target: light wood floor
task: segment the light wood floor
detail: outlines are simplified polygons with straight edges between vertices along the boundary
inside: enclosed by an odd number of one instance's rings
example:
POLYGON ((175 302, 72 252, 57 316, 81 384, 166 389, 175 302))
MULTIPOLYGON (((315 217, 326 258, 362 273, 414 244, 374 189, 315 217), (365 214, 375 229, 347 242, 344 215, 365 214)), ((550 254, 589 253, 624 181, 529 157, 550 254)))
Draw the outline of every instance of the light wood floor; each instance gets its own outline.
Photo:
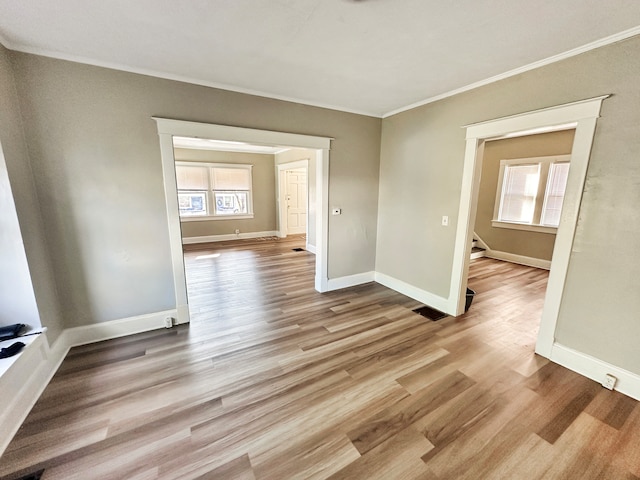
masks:
POLYGON ((73 349, 0 461, 0 478, 11 478, 43 468, 43 479, 316 479, 640 479, 640 405, 635 401, 532 354, 547 276, 545 271, 487 259, 476 260, 471 265, 470 286, 478 292, 468 314, 433 322, 411 312, 419 303, 374 283, 320 295, 313 288, 313 254, 291 251, 302 241, 298 237, 284 241, 245 241, 188 249, 186 260, 192 315, 192 324, 73 349))

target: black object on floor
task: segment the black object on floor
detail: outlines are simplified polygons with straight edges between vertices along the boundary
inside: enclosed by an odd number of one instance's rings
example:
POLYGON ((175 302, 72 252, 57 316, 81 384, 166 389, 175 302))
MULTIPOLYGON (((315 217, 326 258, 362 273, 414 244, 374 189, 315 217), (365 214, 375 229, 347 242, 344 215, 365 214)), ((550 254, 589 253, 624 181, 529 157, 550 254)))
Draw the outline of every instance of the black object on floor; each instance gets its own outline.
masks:
POLYGON ((418 314, 433 321, 439 320, 448 316, 447 314, 439 311, 427 306, 423 306, 415 309, 413 311, 418 314))
POLYGON ((43 473, 44 473, 44 469, 38 471, 19 478, 19 479, 16 480, 40 480, 43 473))
POLYGON ((297 252, 304 251, 306 251, 302 248, 298 247, 297 248, 293 248, 292 250, 297 252))
POLYGON ((20 332, 25 326, 25 324, 19 323, 0 327, 0 341, 7 340, 14 338, 19 336, 20 332))
POLYGON ((20 352, 25 345, 24 343, 20 342, 16 342, 5 348, 0 348, 0 358, 7 358, 15 355, 20 352))
POLYGON ((465 313, 468 311, 472 303, 474 297, 476 293, 475 291, 469 288, 466 289, 465 309, 465 313))

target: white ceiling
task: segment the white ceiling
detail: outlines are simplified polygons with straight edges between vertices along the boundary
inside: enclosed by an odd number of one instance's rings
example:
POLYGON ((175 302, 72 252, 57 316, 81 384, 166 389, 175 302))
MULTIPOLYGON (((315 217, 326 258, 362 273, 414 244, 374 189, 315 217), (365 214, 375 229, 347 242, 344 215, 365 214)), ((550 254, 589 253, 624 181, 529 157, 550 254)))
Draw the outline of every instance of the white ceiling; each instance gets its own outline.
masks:
POLYGON ((381 116, 501 77, 611 41, 640 33, 640 0, 231 0, 1 0, 0 5, 0 42, 12 49, 250 93, 377 116, 381 116))

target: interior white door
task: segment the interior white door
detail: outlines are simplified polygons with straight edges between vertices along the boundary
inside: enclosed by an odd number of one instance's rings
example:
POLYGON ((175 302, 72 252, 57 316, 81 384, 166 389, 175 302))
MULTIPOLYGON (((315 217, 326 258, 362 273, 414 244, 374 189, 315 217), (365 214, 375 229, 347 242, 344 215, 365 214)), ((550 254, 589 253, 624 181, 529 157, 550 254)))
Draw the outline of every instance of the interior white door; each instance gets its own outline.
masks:
POLYGON ((286 170, 286 187, 287 221, 287 234, 297 234, 306 233, 307 205, 307 176, 305 168, 298 169, 286 170))

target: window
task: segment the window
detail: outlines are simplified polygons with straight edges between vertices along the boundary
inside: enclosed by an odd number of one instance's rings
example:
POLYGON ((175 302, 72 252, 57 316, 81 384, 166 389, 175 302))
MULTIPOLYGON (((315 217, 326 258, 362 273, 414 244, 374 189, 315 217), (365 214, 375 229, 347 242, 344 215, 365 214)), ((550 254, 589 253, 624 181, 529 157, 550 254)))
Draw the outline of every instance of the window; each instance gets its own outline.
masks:
POLYGON ((182 191, 178 194, 178 198, 180 214, 184 216, 207 215, 207 197, 206 192, 190 192, 182 191))
POLYGON ((176 162, 176 177, 178 192, 179 211, 181 218, 195 220, 223 218, 232 216, 249 218, 253 218, 252 199, 252 165, 216 164, 193 162, 176 162))
POLYGON ((550 165, 549 175, 546 189, 541 221, 542 225, 559 226, 560 217, 569 170, 569 162, 565 163, 554 163, 550 165))
POLYGON ((569 170, 570 155, 505 160, 501 160, 493 223, 494 227, 521 229, 548 232, 554 232, 559 225, 560 217, 569 170))

